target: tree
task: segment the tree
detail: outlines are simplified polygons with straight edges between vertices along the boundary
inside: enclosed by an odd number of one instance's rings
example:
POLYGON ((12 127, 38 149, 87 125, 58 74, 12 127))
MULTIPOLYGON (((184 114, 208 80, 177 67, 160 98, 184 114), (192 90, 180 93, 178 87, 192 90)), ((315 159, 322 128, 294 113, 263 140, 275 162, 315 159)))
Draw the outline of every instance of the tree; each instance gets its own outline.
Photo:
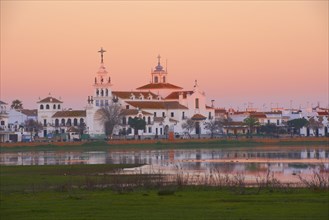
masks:
POLYGON ((25 121, 24 125, 25 131, 26 131, 30 132, 31 136, 31 141, 33 137, 33 133, 37 134, 39 131, 43 129, 43 125, 39 122, 32 119, 29 119, 25 121))
POLYGON ((144 130, 146 125, 145 119, 144 121, 142 118, 135 117, 133 118, 129 118, 128 123, 130 127, 134 129, 134 135, 138 135, 138 130, 144 130))
POLYGON ((301 118, 297 119, 289 120, 287 123, 288 127, 292 130, 292 134, 294 134, 296 129, 297 130, 299 131, 300 129, 308 124, 308 121, 304 118, 301 118))
POLYGON ((17 99, 15 100, 13 100, 11 106, 12 109, 18 110, 23 109, 23 105, 22 101, 21 101, 17 99))
POLYGON ((250 136, 252 138, 253 129, 258 126, 260 125, 258 119, 251 116, 244 119, 244 124, 248 127, 250 136))
POLYGON ((117 104, 115 103, 111 104, 113 105, 105 106, 97 111, 97 113, 96 120, 105 126, 104 127, 105 135, 111 139, 113 134, 114 129, 118 126, 120 122, 120 118, 119 116, 121 111, 121 107, 117 104))
POLYGON ((272 135, 278 132, 278 126, 277 128, 276 124, 272 123, 270 124, 268 124, 260 126, 260 132, 264 133, 268 135, 272 134, 272 135))
POLYGON ((322 124, 321 122, 314 119, 314 117, 313 117, 311 118, 310 118, 308 122, 307 127, 313 130, 313 133, 315 130, 315 135, 318 136, 319 134, 318 130, 321 126, 322 128, 322 124))
POLYGON ((83 135, 85 130, 86 130, 86 124, 83 122, 79 124, 78 128, 80 135, 83 135))
POLYGON ((209 131, 210 131, 211 137, 212 138, 213 138, 215 133, 219 133, 221 129, 223 124, 222 123, 220 120, 211 120, 207 122, 205 122, 205 129, 209 131))
POLYGON ((188 134, 190 139, 191 135, 190 135, 191 133, 195 127, 195 121, 189 118, 188 118, 182 123, 181 127, 182 125, 182 129, 184 129, 188 134))

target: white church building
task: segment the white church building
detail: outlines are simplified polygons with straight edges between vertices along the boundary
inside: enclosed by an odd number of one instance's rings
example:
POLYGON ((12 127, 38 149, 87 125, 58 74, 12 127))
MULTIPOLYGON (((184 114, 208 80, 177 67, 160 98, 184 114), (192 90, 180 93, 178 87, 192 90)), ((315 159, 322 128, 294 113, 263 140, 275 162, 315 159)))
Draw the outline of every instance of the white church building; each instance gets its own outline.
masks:
POLYGON ((82 110, 63 109, 64 102, 59 98, 55 98, 50 95, 45 98, 39 99, 37 103, 37 114, 38 122, 42 124, 43 129, 38 131, 38 136, 42 138, 50 138, 56 136, 61 136, 68 140, 73 140, 72 135, 83 132, 93 138, 105 138, 104 121, 99 120, 99 114, 101 109, 107 106, 114 105, 119 105, 122 110, 120 114, 120 124, 114 129, 114 135, 118 135, 133 136, 135 132, 128 124, 129 118, 137 117, 145 120, 146 126, 144 130, 139 130, 138 133, 143 138, 165 138, 170 134, 183 134, 182 123, 189 118, 195 121, 195 127, 190 134, 196 134, 203 135, 208 133, 204 127, 204 122, 214 119, 215 113, 215 109, 206 105, 206 98, 205 93, 201 91, 196 81, 191 89, 185 90, 181 87, 170 83, 167 72, 161 65, 161 57, 158 55, 158 62, 151 74, 151 82, 147 84, 130 91, 125 91, 113 90, 113 86, 111 82, 111 75, 107 70, 103 61, 103 57, 105 50, 100 49, 101 59, 100 66, 93 79, 92 89, 93 93, 88 99, 86 108, 82 110))
POLYGON ((139 131, 139 134, 145 136, 165 136, 170 132, 183 134, 182 123, 188 118, 195 120, 196 124, 195 128, 191 134, 206 134, 207 132, 204 128, 204 122, 213 119, 214 115, 214 108, 207 106, 205 93, 201 91, 196 80, 192 89, 185 90, 181 87, 170 83, 167 71, 161 65, 161 57, 158 55, 158 62, 151 74, 151 83, 138 87, 131 91, 121 91, 113 90, 111 80, 111 75, 106 69, 103 59, 103 54, 105 50, 101 49, 98 53, 101 53, 101 61, 100 66, 94 77, 93 90, 93 95, 88 97, 88 103, 86 109, 86 126, 91 137, 96 137, 104 134, 104 123, 97 120, 100 109, 106 106, 116 104, 121 106, 122 110, 120 117, 121 122, 114 132, 116 134, 124 133, 133 134, 133 130, 129 128, 128 122, 129 118, 139 117, 145 120, 146 124, 144 131, 139 131))

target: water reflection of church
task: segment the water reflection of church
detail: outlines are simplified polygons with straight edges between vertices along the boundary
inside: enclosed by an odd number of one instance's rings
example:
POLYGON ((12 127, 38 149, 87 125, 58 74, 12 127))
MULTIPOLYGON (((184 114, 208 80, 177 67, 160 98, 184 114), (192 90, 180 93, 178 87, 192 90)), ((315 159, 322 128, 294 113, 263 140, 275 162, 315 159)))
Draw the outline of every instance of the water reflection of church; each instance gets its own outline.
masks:
MULTIPOLYGON (((134 151, 88 152, 67 152, 63 153, 49 152, 32 152, 4 153, 0 155, 0 165, 35 165, 90 164, 149 164, 161 166, 173 169, 191 170, 204 171, 208 172, 215 171, 223 173, 246 172, 265 172, 268 170, 275 173, 291 174, 294 173, 311 173, 314 171, 320 171, 319 165, 304 164, 288 163, 221 163, 209 162, 209 160, 227 159, 233 161, 239 159, 302 159, 312 159, 329 160, 329 150, 314 149, 308 150, 285 152, 287 151, 241 151, 229 150, 225 151, 221 150, 164 150, 134 151)), ((325 169, 329 170, 329 163, 324 163, 325 169)))

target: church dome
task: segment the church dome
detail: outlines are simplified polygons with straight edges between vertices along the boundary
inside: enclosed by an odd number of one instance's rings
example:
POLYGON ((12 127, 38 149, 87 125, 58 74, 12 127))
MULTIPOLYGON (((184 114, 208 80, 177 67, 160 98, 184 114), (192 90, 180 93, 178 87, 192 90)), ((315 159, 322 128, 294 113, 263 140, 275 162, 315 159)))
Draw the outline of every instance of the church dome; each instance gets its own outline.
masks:
POLYGON ((162 71, 163 69, 164 68, 160 65, 160 61, 156 67, 155 66, 155 71, 162 71))

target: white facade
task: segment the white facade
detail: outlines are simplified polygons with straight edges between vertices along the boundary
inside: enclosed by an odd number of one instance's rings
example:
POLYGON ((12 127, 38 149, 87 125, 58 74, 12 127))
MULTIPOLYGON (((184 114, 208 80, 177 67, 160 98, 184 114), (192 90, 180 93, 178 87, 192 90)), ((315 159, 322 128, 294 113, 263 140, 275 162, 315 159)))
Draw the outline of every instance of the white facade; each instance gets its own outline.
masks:
MULTIPOLYGON (((112 86, 110 76, 107 72, 102 59, 100 67, 94 79, 93 88, 93 95, 88 97, 88 103, 86 109, 86 121, 90 136, 95 137, 105 134, 103 124, 97 118, 97 111, 104 106, 112 105, 114 102, 121 105, 122 109, 128 110, 137 110, 135 111, 130 111, 129 115, 121 115, 122 124, 115 130, 116 135, 128 131, 129 127, 127 124, 129 117, 138 117, 143 118, 146 122, 146 127, 144 131, 140 131, 140 135, 155 136, 168 135, 168 132, 178 133, 183 134, 182 123, 188 118, 196 118, 200 129, 195 128, 192 132, 193 135, 199 130, 199 134, 206 134, 204 127, 204 122, 214 119, 215 114, 214 109, 206 106, 206 97, 204 92, 202 92, 196 82, 192 90, 185 91, 180 87, 169 83, 168 78, 168 74, 161 65, 160 60, 158 56, 158 63, 151 75, 151 82, 132 91, 118 91, 112 90, 112 86)), ((133 131, 131 131, 130 135, 133 135, 133 131)))
POLYGON ((7 103, 4 102, 0 100, 0 143, 9 141, 9 135, 10 133, 8 123, 8 116, 7 103))

